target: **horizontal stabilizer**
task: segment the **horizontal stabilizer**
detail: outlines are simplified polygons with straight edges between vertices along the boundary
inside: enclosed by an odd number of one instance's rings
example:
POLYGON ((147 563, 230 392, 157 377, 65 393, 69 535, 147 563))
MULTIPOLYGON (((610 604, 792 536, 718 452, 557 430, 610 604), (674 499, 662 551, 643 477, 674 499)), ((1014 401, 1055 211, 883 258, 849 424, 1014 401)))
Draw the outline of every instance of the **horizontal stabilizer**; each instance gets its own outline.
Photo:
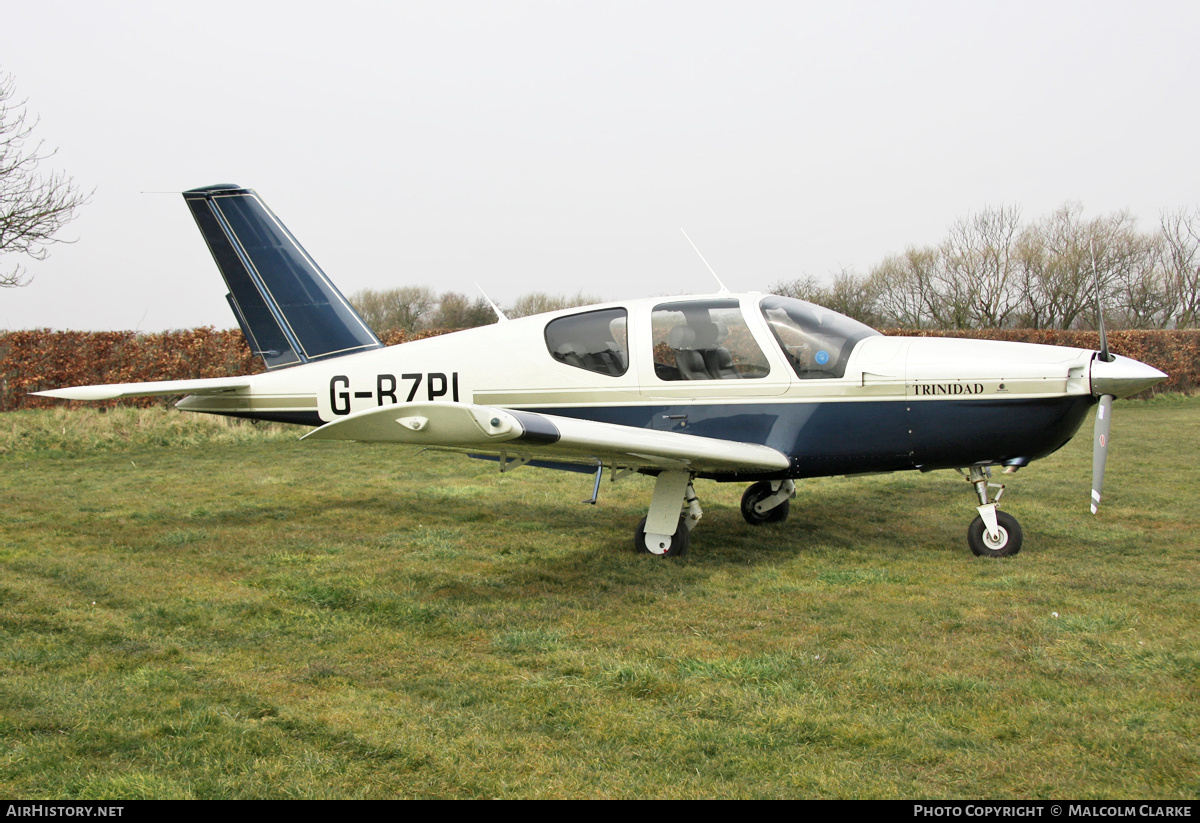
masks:
POLYGON ((225 378, 199 379, 81 386, 36 392, 35 395, 60 399, 77 400, 103 400, 120 398, 194 394, 215 394, 229 392, 250 387, 250 377, 229 377, 225 378))
POLYGON ((547 414, 449 402, 395 404, 359 412, 327 424, 305 435, 305 439, 392 442, 465 450, 475 453, 518 453, 574 462, 615 464, 626 467, 718 472, 749 471, 784 471, 790 466, 787 456, 767 446, 562 417, 547 414))

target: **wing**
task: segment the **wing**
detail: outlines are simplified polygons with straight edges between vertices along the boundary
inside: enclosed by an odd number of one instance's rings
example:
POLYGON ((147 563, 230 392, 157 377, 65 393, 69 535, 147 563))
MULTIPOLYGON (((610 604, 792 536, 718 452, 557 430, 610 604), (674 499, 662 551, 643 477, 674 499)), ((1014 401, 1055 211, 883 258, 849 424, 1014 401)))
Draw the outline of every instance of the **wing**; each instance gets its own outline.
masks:
POLYGON ((789 459, 779 451, 763 445, 636 428, 544 414, 449 402, 395 404, 359 412, 325 425, 305 435, 304 439, 407 443, 481 453, 535 456, 562 461, 596 465, 596 461, 622 467, 685 470, 702 472, 781 471, 789 468, 789 459))
POLYGON ((184 380, 80 386, 36 392, 35 395, 61 399, 80 400, 104 400, 117 398, 185 394, 217 394, 250 387, 250 377, 238 377, 184 380))

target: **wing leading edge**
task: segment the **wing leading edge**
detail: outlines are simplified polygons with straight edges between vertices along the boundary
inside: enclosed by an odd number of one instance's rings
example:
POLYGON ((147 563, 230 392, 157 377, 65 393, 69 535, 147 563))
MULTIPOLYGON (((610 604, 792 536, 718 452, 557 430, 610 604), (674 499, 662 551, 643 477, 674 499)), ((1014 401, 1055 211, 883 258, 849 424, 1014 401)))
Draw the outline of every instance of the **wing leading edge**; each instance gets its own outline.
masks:
POLYGON ((779 451, 763 445, 715 439, 485 406, 446 402, 396 404, 359 412, 325 425, 305 435, 305 439, 403 443, 467 451, 475 453, 520 454, 593 464, 597 461, 624 467, 705 472, 780 471, 788 469, 790 460, 779 451))

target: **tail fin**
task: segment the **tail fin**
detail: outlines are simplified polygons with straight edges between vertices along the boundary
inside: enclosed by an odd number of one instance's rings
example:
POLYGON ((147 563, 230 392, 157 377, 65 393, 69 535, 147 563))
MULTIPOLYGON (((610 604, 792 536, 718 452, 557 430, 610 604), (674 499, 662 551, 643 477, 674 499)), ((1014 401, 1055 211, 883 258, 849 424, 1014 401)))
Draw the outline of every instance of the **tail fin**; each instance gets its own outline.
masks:
POLYGON ((311 257, 254 191, 226 183, 183 192, 185 199, 229 289, 227 299, 253 352, 262 356, 269 370, 379 348, 382 344, 311 257))

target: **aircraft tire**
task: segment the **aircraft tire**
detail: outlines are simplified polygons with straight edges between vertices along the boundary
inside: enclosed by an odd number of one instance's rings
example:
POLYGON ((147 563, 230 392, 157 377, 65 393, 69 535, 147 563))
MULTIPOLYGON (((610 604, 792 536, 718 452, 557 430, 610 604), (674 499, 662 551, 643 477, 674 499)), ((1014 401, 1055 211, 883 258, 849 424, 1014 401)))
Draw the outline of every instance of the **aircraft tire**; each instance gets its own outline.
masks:
POLYGON ((968 528, 968 543, 973 553, 977 556, 998 558, 1015 555, 1019 552, 1023 542, 1023 533, 1017 519, 1005 512, 996 510, 997 522, 1000 533, 1000 540, 994 543, 988 536, 982 517, 978 515, 968 528))
POLYGON ((757 503, 773 494, 770 483, 766 481, 760 481, 749 486, 743 495, 741 502, 741 513, 746 522, 752 525, 762 525, 783 522, 788 517, 790 509, 790 500, 786 500, 774 508, 762 513, 755 511, 754 507, 757 503))
MULTIPOLYGON (((671 547, 661 557, 681 557, 685 555, 689 546, 690 532, 681 516, 678 527, 672 538, 671 547)), ((642 518, 635 532, 634 539, 634 549, 637 554, 653 554, 647 546, 645 527, 648 518, 642 518)))

